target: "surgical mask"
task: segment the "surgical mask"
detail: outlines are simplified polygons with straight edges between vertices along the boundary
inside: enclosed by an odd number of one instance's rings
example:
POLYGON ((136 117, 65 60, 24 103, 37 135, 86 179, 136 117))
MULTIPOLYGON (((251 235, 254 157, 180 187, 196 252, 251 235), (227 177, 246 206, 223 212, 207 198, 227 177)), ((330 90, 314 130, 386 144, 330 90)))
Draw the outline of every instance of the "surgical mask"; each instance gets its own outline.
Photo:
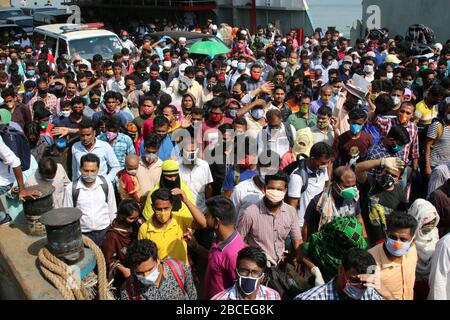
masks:
POLYGON ((389 253, 394 256, 399 257, 403 256, 407 254, 410 248, 412 241, 411 239, 411 242, 404 242, 395 240, 391 238, 387 237, 386 240, 386 248, 389 253))
POLYGON ((172 65, 176 65, 178 63, 178 59, 171 59, 172 65))
POLYGON ((27 70, 26 72, 28 76, 33 77, 35 74, 35 70, 27 70))
POLYGON ((96 100, 91 100, 91 105, 96 107, 97 106, 100 104, 100 100, 94 99, 96 100))
POLYGON ((324 129, 328 127, 330 122, 328 120, 326 121, 318 121, 317 123, 317 127, 320 129, 324 129))
POLYGON ((283 191, 278 190, 274 189, 267 189, 265 195, 268 200, 273 203, 278 203, 284 200, 285 196, 285 192, 283 191))
POLYGON ((216 123, 220 122, 222 120, 223 116, 222 114, 211 114, 210 117, 211 115, 211 120, 216 123))
POLYGON ((293 58, 291 58, 290 57, 289 62, 291 65, 295 65, 297 62, 297 60, 293 58))
POLYGON ((46 122, 39 123, 39 125, 42 130, 46 130, 47 129, 49 124, 48 121, 46 122))
POLYGON ((195 77, 195 79, 198 83, 202 85, 204 81, 205 77, 202 77, 198 76, 200 77, 195 77))
POLYGON ((142 284, 146 286, 150 286, 154 284, 158 278, 160 273, 159 270, 158 266, 149 276, 136 275, 136 277, 142 284))
POLYGON ((287 63, 288 62, 284 61, 279 63, 280 67, 284 69, 285 68, 287 67, 287 63))
POLYGON ((275 45, 278 46, 282 45, 281 44, 281 41, 275 41, 275 45))
POLYGON ((258 284, 259 278, 248 277, 242 276, 238 274, 238 281, 240 289, 241 289, 244 294, 249 295, 253 293, 253 292, 257 290, 257 286, 258 284))
POLYGON ((370 65, 365 65, 364 68, 364 72, 367 73, 373 73, 374 69, 374 66, 370 65))
POLYGON ((189 162, 194 163, 196 161, 197 157, 197 153, 196 151, 186 152, 188 151, 183 151, 183 158, 189 162))
POLYGON ((299 109, 300 113, 303 114, 307 114, 309 111, 309 106, 307 105, 301 105, 299 109))
POLYGON ((48 93, 48 89, 38 89, 38 92, 40 96, 44 96, 48 93))
POLYGON ((66 118, 70 116, 71 112, 72 111, 61 111, 61 116, 65 117, 66 118))
POLYGON ((114 75, 114 74, 113 70, 107 70, 105 73, 106 76, 110 77, 114 75))
POLYGON ((137 169, 129 170, 127 168, 126 172, 131 175, 134 176, 136 176, 137 172, 137 169))
POLYGON ((393 78, 393 73, 391 72, 389 73, 387 73, 387 79, 390 80, 393 78))
POLYGON ((167 222, 170 218, 171 214, 171 211, 154 210, 155 214, 156 217, 159 222, 163 224, 167 222))
POLYGON ((251 76, 255 81, 259 81, 261 76, 261 74, 256 72, 252 72, 251 75, 251 76))
POLYGON ((351 69, 351 65, 347 63, 343 65, 343 68, 346 70, 350 70, 351 69))
POLYGON ((87 87, 87 83, 85 82, 80 82, 79 84, 80 88, 85 89, 87 87))
POLYGON ((129 59, 129 56, 123 56, 123 60, 126 61, 130 60, 129 59))
POLYGON ((347 282, 343 290, 346 295, 350 298, 354 300, 361 300, 366 291, 366 289, 360 289, 355 287, 348 283, 347 282))
POLYGON ((242 62, 239 62, 237 65, 237 69, 240 71, 242 71, 246 69, 246 63, 242 62))
POLYGON ((108 141, 112 141, 117 138, 118 134, 117 132, 112 132, 108 131, 106 132, 106 136, 108 140, 108 141))
POLYGON ((357 197, 358 193, 358 189, 356 187, 352 187, 344 189, 343 190, 339 184, 338 186, 341 191, 340 192, 340 196, 345 199, 349 200, 353 200, 357 197))
POLYGON ((395 147, 391 147, 392 151, 395 153, 396 153, 402 150, 402 146, 398 145, 393 146, 395 147))
POLYGON ((263 109, 259 108, 255 109, 254 108, 251 112, 251 116, 256 120, 261 120, 259 119, 263 118, 265 113, 263 109))
POLYGON ((157 159, 158 158, 156 154, 154 153, 150 153, 146 152, 144 155, 145 160, 150 163, 151 163, 157 159))
POLYGON ((97 174, 82 174, 81 176, 83 180, 87 183, 92 183, 96 180, 97 176, 97 174))
POLYGON ((233 119, 236 118, 237 114, 237 109, 231 109, 227 110, 226 114, 228 117, 233 119))
POLYGON ((395 105, 399 105, 401 102, 401 101, 400 97, 395 96, 391 96, 392 99, 395 105))
POLYGON ((353 135, 356 135, 360 133, 362 129, 363 126, 358 124, 352 124, 350 127, 350 129, 353 135))

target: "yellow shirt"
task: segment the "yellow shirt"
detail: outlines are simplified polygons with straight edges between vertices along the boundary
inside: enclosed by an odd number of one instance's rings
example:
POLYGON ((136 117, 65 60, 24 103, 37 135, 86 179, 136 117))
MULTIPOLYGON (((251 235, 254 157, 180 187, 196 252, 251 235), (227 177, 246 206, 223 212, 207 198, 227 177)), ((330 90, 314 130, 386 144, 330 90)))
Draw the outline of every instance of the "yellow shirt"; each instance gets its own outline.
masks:
POLYGON ((418 124, 421 125, 427 125, 432 123, 433 118, 437 117, 438 113, 435 107, 433 106, 430 108, 426 105, 425 100, 423 100, 416 104, 416 109, 415 114, 417 114, 417 118, 419 119, 418 124))
POLYGON ((188 265, 187 248, 187 244, 185 240, 183 240, 183 236, 187 229, 191 227, 193 220, 192 216, 189 218, 172 215, 171 221, 166 229, 157 228, 153 223, 152 219, 149 220, 142 225, 139 230, 138 237, 139 240, 146 239, 152 240, 156 244, 158 251, 158 257, 163 260, 171 257, 179 260, 188 265))
POLYGON ((383 249, 383 242, 372 248, 368 251, 376 260, 378 270, 380 271, 381 283, 389 290, 396 300, 413 300, 413 291, 415 279, 417 260, 418 260, 416 246, 413 244, 407 254, 402 257, 401 263, 394 262, 389 259, 383 249))
MULTIPOLYGON (((147 198, 145 206, 143 211, 143 215, 146 220, 150 220, 154 213, 152 206, 152 203, 151 196, 154 191, 160 188, 159 183, 159 181, 155 186, 151 192, 149 192, 147 198)), ((182 201, 180 210, 176 211, 172 211, 173 215, 175 216, 179 216, 187 218, 192 218, 192 215, 190 211, 186 205, 185 205, 182 201)), ((180 184, 181 189, 185 192, 185 193, 190 202, 195 203, 193 199, 192 195, 188 187, 182 182, 180 184)))

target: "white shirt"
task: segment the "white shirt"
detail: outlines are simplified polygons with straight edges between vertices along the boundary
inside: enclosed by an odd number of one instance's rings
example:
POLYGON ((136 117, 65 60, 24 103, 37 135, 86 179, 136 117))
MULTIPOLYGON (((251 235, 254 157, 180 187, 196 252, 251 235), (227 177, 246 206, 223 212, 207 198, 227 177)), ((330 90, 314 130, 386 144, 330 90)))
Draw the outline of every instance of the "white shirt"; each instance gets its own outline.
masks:
POLYGON ((299 204, 297 211, 300 226, 303 226, 304 222, 304 217, 306 209, 310 202, 315 196, 323 191, 326 181, 328 181, 328 177, 327 170, 320 170, 316 173, 313 173, 308 167, 307 169, 309 177, 308 182, 308 186, 306 190, 301 194, 301 189, 303 185, 302 177, 298 173, 298 167, 290 176, 289 181, 288 192, 288 196, 292 198, 296 198, 300 199, 299 204))
POLYGON ((430 289, 428 297, 428 300, 450 300, 450 233, 446 233, 448 234, 442 238, 437 242, 434 254, 432 259, 431 266, 431 270, 429 278, 429 283, 430 289))
POLYGON ((205 160, 197 159, 195 165, 191 166, 183 164, 180 159, 179 174, 182 182, 185 183, 191 192, 196 206, 200 211, 204 212, 206 211, 206 207, 205 203, 206 199, 205 194, 205 186, 213 182, 213 178, 208 164, 205 160))
POLYGON ((131 52, 132 52, 135 47, 134 43, 129 39, 125 40, 127 41, 122 41, 122 45, 126 48, 131 52))
POLYGON ((254 182, 252 177, 249 179, 241 182, 236 185, 232 193, 231 198, 236 210, 237 215, 235 220, 237 224, 242 213, 250 206, 259 202, 264 196, 264 194, 254 182))
MULTIPOLYGON (((115 219, 117 210, 115 196, 113 187, 110 181, 106 179, 109 189, 108 198, 106 202, 105 194, 101 186, 102 181, 98 176, 92 188, 87 188, 80 178, 77 183, 77 189, 80 189, 76 207, 82 211, 82 215, 80 221, 82 233, 94 231, 100 231, 106 229, 111 223, 115 219)), ((66 186, 64 192, 63 207, 73 207, 72 188, 72 182, 66 186)))
POLYGON ((21 166, 21 161, 13 152, 4 142, 0 135, 0 186, 6 186, 15 182, 15 177, 14 173, 13 168, 21 166))
POLYGON ((106 88, 107 86, 107 91, 112 91, 120 93, 121 95, 125 95, 125 87, 126 89, 124 77, 122 77, 120 81, 118 81, 113 77, 107 81, 106 88))
MULTIPOLYGON (((264 129, 259 132, 257 138, 258 154, 261 154, 264 150, 267 145, 267 149, 269 149, 278 153, 281 157, 290 150, 289 140, 287 136, 285 125, 282 122, 280 130, 271 130, 268 126, 264 129), (267 144, 264 142, 267 138, 267 144)), ((296 130, 291 124, 291 131, 293 136, 291 141, 295 141, 296 137, 296 130)))

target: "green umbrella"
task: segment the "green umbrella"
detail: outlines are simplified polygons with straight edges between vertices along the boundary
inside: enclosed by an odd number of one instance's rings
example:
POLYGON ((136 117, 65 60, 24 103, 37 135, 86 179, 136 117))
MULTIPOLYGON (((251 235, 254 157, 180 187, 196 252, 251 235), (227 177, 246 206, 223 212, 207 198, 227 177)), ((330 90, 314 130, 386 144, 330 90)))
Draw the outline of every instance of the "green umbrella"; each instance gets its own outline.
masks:
POLYGON ((201 54, 211 56, 213 56, 221 54, 226 54, 229 52, 229 48, 222 43, 218 42, 210 41, 199 41, 194 43, 191 47, 188 52, 194 54, 201 54))

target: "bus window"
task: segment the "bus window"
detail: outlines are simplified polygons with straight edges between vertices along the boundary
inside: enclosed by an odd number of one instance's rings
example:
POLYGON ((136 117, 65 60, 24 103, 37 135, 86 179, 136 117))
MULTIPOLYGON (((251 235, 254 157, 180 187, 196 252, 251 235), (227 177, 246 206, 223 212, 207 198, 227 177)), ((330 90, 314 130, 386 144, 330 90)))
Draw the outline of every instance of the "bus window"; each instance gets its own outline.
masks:
POLYGON ((58 50, 58 55, 59 57, 64 54, 66 54, 68 53, 67 48, 67 44, 65 40, 61 39, 59 39, 58 50))

